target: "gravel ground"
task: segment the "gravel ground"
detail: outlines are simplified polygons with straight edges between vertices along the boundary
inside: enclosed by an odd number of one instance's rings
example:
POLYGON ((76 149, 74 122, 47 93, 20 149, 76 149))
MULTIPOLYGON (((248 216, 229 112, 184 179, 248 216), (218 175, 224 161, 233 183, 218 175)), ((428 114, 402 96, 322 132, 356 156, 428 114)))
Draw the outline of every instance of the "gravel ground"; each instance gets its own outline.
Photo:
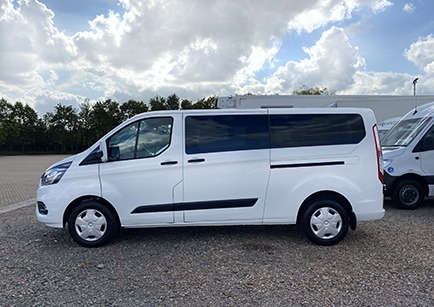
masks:
POLYGON ((101 248, 87 249, 75 244, 65 230, 49 228, 35 221, 33 206, 0 214, 0 306, 250 306, 434 306, 434 202, 427 202, 416 211, 400 211, 386 204, 386 216, 383 220, 359 223, 357 231, 349 231, 347 238, 338 245, 330 247, 315 246, 308 242, 296 226, 205 227, 126 230, 109 245, 101 248))

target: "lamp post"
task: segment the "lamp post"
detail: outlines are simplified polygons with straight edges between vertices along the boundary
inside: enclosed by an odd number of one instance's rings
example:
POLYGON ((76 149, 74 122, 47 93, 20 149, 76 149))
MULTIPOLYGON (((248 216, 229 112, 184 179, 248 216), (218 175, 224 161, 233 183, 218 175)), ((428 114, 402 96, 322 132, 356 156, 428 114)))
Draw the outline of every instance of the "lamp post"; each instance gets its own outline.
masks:
POLYGON ((414 96, 416 96, 416 86, 418 79, 419 78, 415 78, 413 81, 414 92, 414 96))
POLYGON ((417 113, 417 101, 416 90, 416 86, 418 79, 419 78, 415 78, 413 81, 414 92, 415 102, 415 109, 413 115, 417 113))

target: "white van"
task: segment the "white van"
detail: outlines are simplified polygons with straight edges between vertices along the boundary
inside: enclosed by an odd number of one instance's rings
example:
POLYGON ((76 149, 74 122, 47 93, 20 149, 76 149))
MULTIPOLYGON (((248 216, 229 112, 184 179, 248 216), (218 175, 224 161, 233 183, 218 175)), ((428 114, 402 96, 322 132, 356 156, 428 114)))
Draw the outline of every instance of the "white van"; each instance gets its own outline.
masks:
POLYGON ((388 131, 382 140, 382 147, 384 160, 385 176, 385 196, 390 196, 393 202, 399 207, 405 209, 415 209, 422 203, 425 197, 434 195, 434 148, 433 144, 434 132, 434 102, 423 105, 407 113, 392 129, 388 131))
POLYGON ((324 109, 282 109, 171 111, 149 112, 135 116, 114 129, 86 151, 55 164, 42 175, 37 193, 36 217, 39 221, 49 226, 61 228, 67 225, 72 238, 81 245, 90 247, 104 245, 119 228, 182 226, 299 224, 312 242, 323 245, 331 245, 343 240, 349 227, 355 230, 357 221, 379 219, 384 216, 383 201, 383 179, 381 151, 375 119, 370 109, 324 109))

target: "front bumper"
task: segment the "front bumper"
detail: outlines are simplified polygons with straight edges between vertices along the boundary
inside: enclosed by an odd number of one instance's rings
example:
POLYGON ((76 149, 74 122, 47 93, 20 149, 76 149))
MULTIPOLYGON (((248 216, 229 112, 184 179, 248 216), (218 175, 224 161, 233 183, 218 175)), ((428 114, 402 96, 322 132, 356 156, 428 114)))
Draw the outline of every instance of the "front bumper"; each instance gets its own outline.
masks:
POLYGON ((392 176, 386 172, 384 172, 384 196, 390 196, 393 185, 397 179, 399 177, 393 176, 392 176))

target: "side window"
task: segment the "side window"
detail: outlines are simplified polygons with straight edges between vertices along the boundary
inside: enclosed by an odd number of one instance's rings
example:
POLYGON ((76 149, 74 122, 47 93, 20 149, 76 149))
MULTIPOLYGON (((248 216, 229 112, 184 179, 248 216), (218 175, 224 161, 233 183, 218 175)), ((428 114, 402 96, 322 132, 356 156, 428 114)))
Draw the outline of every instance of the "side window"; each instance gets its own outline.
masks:
POLYGON ((136 122, 123 128, 119 131, 114 134, 108 141, 108 154, 110 160, 125 160, 134 158, 137 135, 138 128, 139 122, 136 122))
POLYGON ((233 151, 245 150, 262 149, 269 147, 268 122, 268 117, 265 115, 214 115, 212 116, 187 116, 185 121, 186 145, 186 154, 192 154, 233 151))
POLYGON ((427 132, 415 147, 413 151, 414 152, 421 152, 434 150, 434 124, 427 132))
POLYGON ((347 144, 358 144, 366 135, 363 119, 360 114, 290 114, 288 115, 270 115, 270 132, 271 148, 314 146, 338 145, 347 144))
POLYGON ((139 158, 153 157, 158 155, 170 146, 173 118, 169 117, 162 117, 160 118, 149 118, 131 124, 123 128, 112 136, 107 140, 109 159, 112 160, 125 160, 139 158))
POLYGON ((172 126, 173 118, 156 118, 144 120, 140 122, 139 132, 137 146, 136 158, 150 157, 157 156, 169 147, 171 138, 172 126))

